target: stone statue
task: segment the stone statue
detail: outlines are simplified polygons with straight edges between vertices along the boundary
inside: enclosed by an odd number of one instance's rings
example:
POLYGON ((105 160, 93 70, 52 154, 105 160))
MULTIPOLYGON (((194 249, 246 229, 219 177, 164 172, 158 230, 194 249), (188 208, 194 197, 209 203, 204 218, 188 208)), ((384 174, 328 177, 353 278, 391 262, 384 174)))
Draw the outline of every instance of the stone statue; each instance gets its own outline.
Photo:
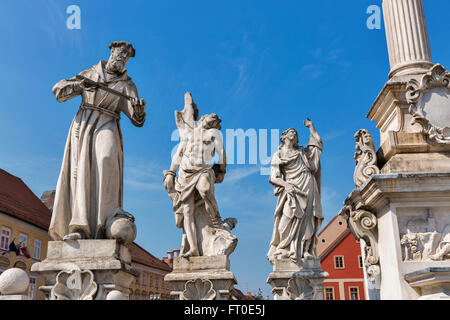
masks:
POLYGON ((297 131, 293 129, 289 129, 283 132, 281 138, 281 144, 278 151, 272 157, 270 182, 275 188, 274 193, 278 198, 274 216, 274 227, 268 257, 272 264, 278 259, 289 259, 297 264, 303 260, 317 260, 316 252, 317 234, 323 220, 323 215, 321 203, 320 176, 321 172, 320 157, 322 153, 323 143, 311 120, 307 119, 303 124, 310 129, 310 140, 306 148, 299 146, 297 131))
MULTIPOLYGON (((55 200, 49 233, 54 240, 103 239, 108 238, 106 227, 110 219, 120 216, 127 218, 132 226, 134 220, 132 216, 122 210, 123 200, 123 141, 120 126, 120 115, 122 111, 136 127, 142 127, 145 121, 145 101, 139 98, 136 87, 127 74, 125 67, 128 60, 136 54, 133 46, 126 42, 120 41, 110 43, 111 54, 108 62, 102 61, 72 78, 60 81, 52 88, 57 100, 63 102, 81 95, 82 103, 71 125, 65 148, 63 160, 56 190, 55 200)), ((134 229, 124 223, 125 228, 134 229)))
POLYGON ((214 184, 223 182, 226 171, 226 156, 220 131, 221 127, 219 117, 215 114, 204 115, 199 121, 199 111, 189 92, 185 95, 185 106, 183 111, 175 111, 176 122, 180 135, 180 144, 172 160, 170 170, 164 172, 164 187, 173 201, 173 206, 177 227, 183 229, 183 237, 180 256, 184 257, 199 256, 228 255, 233 251, 237 243, 237 238, 230 233, 238 221, 232 218, 222 221, 215 197, 214 184), (218 163, 211 167, 212 157, 218 153, 218 163))

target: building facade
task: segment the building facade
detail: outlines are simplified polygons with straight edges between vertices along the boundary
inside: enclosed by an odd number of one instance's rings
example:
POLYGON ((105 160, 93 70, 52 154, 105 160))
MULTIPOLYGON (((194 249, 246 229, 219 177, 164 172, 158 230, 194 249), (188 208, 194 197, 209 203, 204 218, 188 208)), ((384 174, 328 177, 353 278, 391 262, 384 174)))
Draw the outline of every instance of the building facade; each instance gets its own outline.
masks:
POLYGON ((329 278, 324 281, 324 300, 365 300, 364 275, 360 243, 355 239, 347 225, 346 220, 340 216, 336 216, 321 232, 318 236, 318 244, 317 249, 322 269, 329 273, 329 278))
POLYGON ((38 290, 39 286, 43 285, 43 279, 30 271, 31 265, 46 258, 47 250, 47 244, 50 239, 47 232, 51 216, 50 210, 33 193, 25 184, 22 180, 0 169, 0 273, 10 268, 20 268, 26 271, 30 278, 30 283, 27 294, 30 298, 40 300, 45 299, 44 295, 38 290), (13 243, 17 247, 18 252, 11 251, 9 246, 13 243))
POLYGON ((172 289, 170 284, 164 281, 164 276, 168 273, 172 272, 172 267, 165 262, 155 257, 143 248, 135 243, 131 243, 128 247, 132 256, 132 266, 139 272, 139 276, 132 285, 130 289, 130 299, 135 300, 173 300, 169 293, 172 289))

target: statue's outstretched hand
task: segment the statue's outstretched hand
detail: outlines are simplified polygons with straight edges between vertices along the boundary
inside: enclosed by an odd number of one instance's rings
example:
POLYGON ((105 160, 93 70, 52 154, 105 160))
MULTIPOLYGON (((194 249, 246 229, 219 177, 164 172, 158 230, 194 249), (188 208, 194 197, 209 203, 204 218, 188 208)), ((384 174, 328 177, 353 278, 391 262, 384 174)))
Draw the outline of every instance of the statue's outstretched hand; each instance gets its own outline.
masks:
POLYGON ((308 117, 307 120, 303 122, 305 126, 309 128, 313 127, 313 123, 312 122, 308 117))

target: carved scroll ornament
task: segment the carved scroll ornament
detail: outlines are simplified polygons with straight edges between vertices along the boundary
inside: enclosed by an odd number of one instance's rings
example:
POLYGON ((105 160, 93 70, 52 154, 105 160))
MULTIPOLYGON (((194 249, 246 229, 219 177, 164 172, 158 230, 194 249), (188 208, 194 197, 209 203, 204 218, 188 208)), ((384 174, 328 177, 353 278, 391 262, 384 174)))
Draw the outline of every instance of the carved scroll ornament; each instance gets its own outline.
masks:
POLYGON ((348 224, 353 234, 357 240, 363 239, 366 243, 365 252, 365 259, 364 263, 366 268, 367 273, 371 282, 375 282, 379 274, 380 274, 379 257, 377 242, 377 219, 375 215, 369 211, 361 209, 353 210, 350 206, 346 206, 345 209, 347 216, 348 224))
POLYGON ((420 81, 413 79, 408 82, 406 97, 410 105, 409 112, 413 117, 412 124, 419 123, 423 128, 422 132, 431 144, 450 144, 450 99, 449 95, 450 85, 450 72, 446 71, 442 65, 436 64, 429 72, 422 77, 420 81))
POLYGON ((356 151, 354 156, 356 165, 354 173, 354 181, 356 186, 359 187, 365 183, 371 175, 378 174, 381 172, 377 166, 377 158, 374 144, 373 139, 371 135, 367 129, 361 129, 356 132, 354 136, 356 139, 356 151))

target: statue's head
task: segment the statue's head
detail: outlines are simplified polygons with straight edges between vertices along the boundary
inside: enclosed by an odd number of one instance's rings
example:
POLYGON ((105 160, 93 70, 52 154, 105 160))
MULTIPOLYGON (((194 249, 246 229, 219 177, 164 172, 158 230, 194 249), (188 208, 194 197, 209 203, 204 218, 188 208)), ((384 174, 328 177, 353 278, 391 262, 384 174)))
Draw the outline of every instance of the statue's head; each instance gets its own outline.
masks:
POLYGON ((286 143, 290 142, 293 147, 295 148, 299 148, 298 142, 299 143, 298 135, 296 130, 292 128, 289 129, 285 130, 282 134, 280 138, 281 146, 285 145, 286 143))
POLYGON ((135 56, 135 50, 131 44, 127 42, 123 41, 115 41, 110 44, 109 47, 111 51, 111 54, 106 66, 107 70, 113 72, 117 73, 121 73, 125 71, 125 66, 129 59, 135 56))
POLYGON ((215 128, 213 129, 221 130, 221 124, 220 126, 221 120, 215 113, 211 113, 213 114, 208 114, 201 117, 200 121, 203 129, 210 129, 215 128))

